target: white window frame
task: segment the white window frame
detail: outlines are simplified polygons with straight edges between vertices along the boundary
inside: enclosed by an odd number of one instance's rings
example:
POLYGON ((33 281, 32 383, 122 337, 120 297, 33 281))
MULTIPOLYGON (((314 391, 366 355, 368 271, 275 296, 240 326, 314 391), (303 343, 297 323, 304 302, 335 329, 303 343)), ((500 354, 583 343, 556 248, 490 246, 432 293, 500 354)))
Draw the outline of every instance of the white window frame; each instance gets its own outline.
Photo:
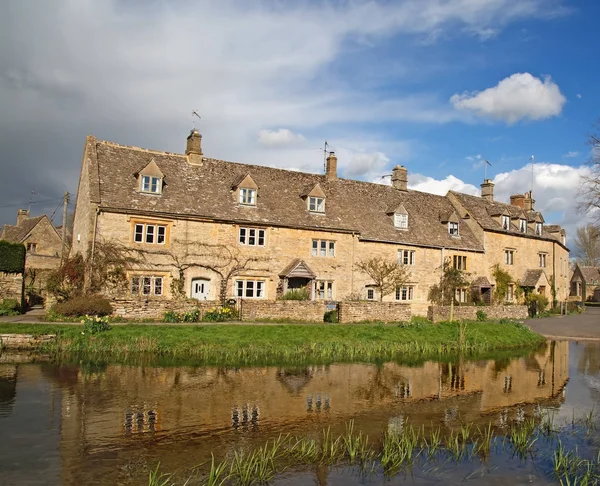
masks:
POLYGON ((521 218, 520 220, 519 218, 519 230, 520 232, 525 234, 527 231, 527 222, 526 220, 521 218))
POLYGON ((257 190, 250 188, 239 188, 239 203, 245 205, 256 206, 256 198, 257 190))
POLYGON ((449 235, 454 236, 459 236, 459 223, 455 222, 448 222, 448 231, 449 235))
POLYGON ((311 212, 324 213, 325 211, 325 198, 321 197, 311 196, 309 196, 308 201, 308 210, 311 212))
POLYGON ((514 265, 514 258, 515 250, 513 249, 505 249, 504 252, 504 263, 507 265, 514 265))
POLYGON ((504 215, 502 215, 501 218, 501 225, 504 230, 509 231, 510 229, 510 216, 504 215))
POLYGON ((131 275, 129 281, 129 290, 132 295, 141 296, 164 296, 164 276, 146 275, 131 275))
POLYGON ((408 214, 402 213, 394 213, 394 226, 400 229, 408 229, 408 214))
POLYGON ((414 266, 416 261, 415 254, 416 254, 415 250, 400 249, 399 251, 398 249, 398 263, 403 265, 407 265, 414 266))
POLYGON ((466 303, 467 301, 467 288, 456 288, 455 291, 455 300, 459 303, 466 303))
POLYGON ((537 222, 536 222, 535 227, 535 231, 536 235, 541 236, 543 231, 543 223, 537 222))
POLYGON ((396 301, 401 301, 406 302, 414 300, 414 285, 406 285, 401 287, 396 288, 396 292, 395 295, 396 301))
POLYGON ((160 177, 145 175, 141 175, 141 184, 140 188, 141 192, 153 194, 161 194, 162 190, 162 178, 160 177))
POLYGON ((235 296, 239 298, 248 299, 264 299, 266 292, 266 284, 265 280, 259 279, 235 279, 235 296))
POLYGON ((155 244, 162 245, 166 244, 167 234, 167 225, 160 224, 138 223, 134 223, 134 234, 133 239, 134 243, 151 244, 155 244))
POLYGON ((249 246, 266 247, 266 230, 261 228, 244 227, 240 227, 238 233, 238 243, 241 245, 249 246))
POLYGON ((311 256, 316 257, 320 257, 335 258, 335 248, 336 244, 335 240, 312 239, 311 244, 311 256))
POLYGON ((334 292, 334 282, 331 280, 315 280, 314 285, 314 290, 315 300, 333 300, 334 292))
POLYGON ((509 284, 507 287, 507 289, 505 295, 505 301, 509 302, 513 302, 514 300, 514 295, 515 289, 514 284, 509 284))
POLYGON ((542 252, 538 253, 539 262, 539 266, 540 268, 544 268, 546 267, 547 259, 547 254, 542 252))

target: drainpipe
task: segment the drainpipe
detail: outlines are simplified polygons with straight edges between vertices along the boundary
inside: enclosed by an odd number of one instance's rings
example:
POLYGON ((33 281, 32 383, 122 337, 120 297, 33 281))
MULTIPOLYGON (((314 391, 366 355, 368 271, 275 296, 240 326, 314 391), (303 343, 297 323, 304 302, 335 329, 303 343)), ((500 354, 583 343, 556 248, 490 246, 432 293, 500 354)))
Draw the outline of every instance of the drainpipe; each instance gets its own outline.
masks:
POLYGON ((354 268, 355 248, 355 235, 356 234, 352 233, 352 246, 351 267, 351 294, 354 293, 354 268))
POLYGON ((552 284, 551 292, 553 300, 552 305, 553 309, 555 307, 556 285, 556 280, 555 249, 555 242, 553 242, 552 251, 553 255, 552 256, 553 267, 552 284))

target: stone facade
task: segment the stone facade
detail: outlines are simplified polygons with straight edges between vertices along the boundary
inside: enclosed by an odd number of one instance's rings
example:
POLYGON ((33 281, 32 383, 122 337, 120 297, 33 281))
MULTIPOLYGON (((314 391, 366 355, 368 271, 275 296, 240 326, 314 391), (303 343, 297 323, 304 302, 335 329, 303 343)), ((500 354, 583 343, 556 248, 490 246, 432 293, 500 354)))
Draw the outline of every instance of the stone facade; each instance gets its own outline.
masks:
POLYGON ((240 304, 241 319, 245 321, 256 321, 276 319, 299 321, 323 322, 325 312, 327 311, 327 307, 323 302, 313 301, 302 301, 284 300, 274 301, 252 300, 243 300, 240 304))
MULTIPOLYGON (((526 319, 528 316, 528 308, 524 305, 499 305, 495 306, 455 306, 453 310, 453 320, 476 320, 478 311, 483 311, 488 319, 526 319)), ((435 323, 450 320, 450 306, 429 306, 427 315, 429 320, 435 323)))
POLYGON ((13 299, 18 301, 20 305, 23 305, 24 287, 23 275, 20 273, 16 274, 0 272, 0 301, 7 299, 13 299))
POLYGON ((406 322, 411 320, 411 306, 407 304, 401 304, 394 302, 347 301, 339 303, 339 323, 353 323, 367 321, 398 322, 406 322))

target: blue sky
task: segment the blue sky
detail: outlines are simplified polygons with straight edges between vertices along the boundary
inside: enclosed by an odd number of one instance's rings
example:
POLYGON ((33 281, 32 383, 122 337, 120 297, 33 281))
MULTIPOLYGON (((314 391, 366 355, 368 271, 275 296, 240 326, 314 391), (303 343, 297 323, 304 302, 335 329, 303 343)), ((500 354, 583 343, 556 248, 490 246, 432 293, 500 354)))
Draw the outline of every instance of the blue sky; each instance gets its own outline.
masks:
POLYGON ((317 172, 324 164, 319 149, 326 139, 338 154, 341 175, 380 183, 397 163, 409 168, 409 187, 439 193, 452 189, 476 194, 483 179, 482 158, 492 162, 487 175, 495 181, 497 198, 507 202, 509 195, 531 188, 530 155, 535 155, 534 197, 549 222, 563 224, 570 234, 587 219, 576 212, 575 196, 590 152, 585 139, 600 114, 599 65, 594 41, 600 4, 591 0, 512 0, 296 1, 118 1, 66 0, 58 1, 10 0, 0 5, 0 140, 3 177, 0 183, 0 224, 13 223, 17 208, 33 197, 32 214, 52 213, 66 189, 75 195, 85 135, 153 149, 183 152, 193 109, 201 111, 204 154, 217 158, 317 172))

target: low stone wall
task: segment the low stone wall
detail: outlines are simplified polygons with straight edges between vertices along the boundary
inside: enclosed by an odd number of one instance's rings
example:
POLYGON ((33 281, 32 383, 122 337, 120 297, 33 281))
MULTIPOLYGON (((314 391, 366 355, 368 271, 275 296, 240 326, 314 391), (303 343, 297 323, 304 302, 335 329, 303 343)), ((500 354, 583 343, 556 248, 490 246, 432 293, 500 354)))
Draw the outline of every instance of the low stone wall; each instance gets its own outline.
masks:
MULTIPOLYGON (((499 306, 454 306, 453 320, 477 320, 477 311, 480 310, 486 314, 486 319, 526 319, 528 316, 528 310, 526 305, 507 305, 499 306)), ((429 306, 428 313, 428 319, 434 322, 446 321, 450 319, 450 306, 429 306)))
POLYGON ((16 299, 21 305, 23 304, 24 290, 24 286, 23 275, 20 273, 8 273, 0 272, 0 301, 7 299, 16 299))
POLYGON ((282 300, 276 301, 244 300, 240 302, 241 314, 241 319, 245 321, 250 320, 256 321, 274 319, 288 319, 296 321, 310 321, 323 322, 325 312, 327 311, 327 307, 324 302, 314 301, 302 301, 282 300))
POLYGON ((32 349, 37 347, 39 345, 54 340, 56 336, 55 334, 43 335, 19 334, 0 334, 0 349, 4 348, 11 349, 32 349))
POLYGON ((192 299, 188 300, 136 299, 112 299, 111 304, 113 308, 113 315, 129 319, 149 319, 162 320, 166 311, 171 311, 181 313, 186 313, 199 308, 202 316, 207 310, 213 309, 220 304, 215 301, 200 301, 192 299))
POLYGON ((339 323, 349 323, 365 321, 399 322, 404 321, 409 321, 411 318, 411 309, 410 305, 393 302, 361 301, 348 301, 339 303, 339 323))

